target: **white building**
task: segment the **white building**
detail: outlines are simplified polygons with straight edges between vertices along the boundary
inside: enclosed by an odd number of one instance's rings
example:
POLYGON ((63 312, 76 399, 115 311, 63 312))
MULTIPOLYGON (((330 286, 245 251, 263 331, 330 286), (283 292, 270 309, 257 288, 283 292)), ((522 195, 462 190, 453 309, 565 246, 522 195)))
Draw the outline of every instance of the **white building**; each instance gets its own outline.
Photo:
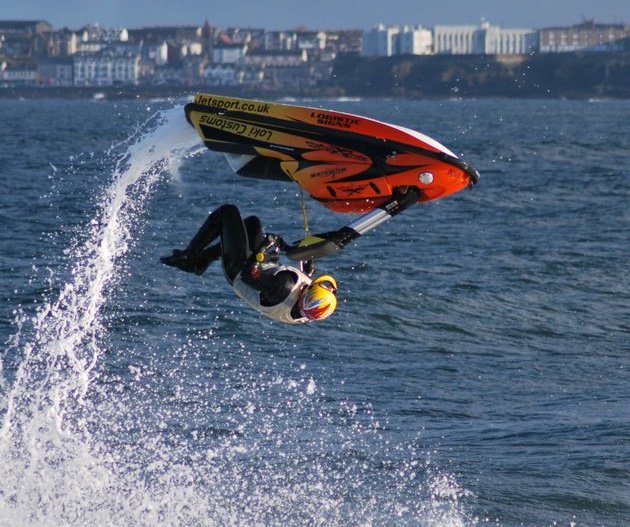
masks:
POLYGON ((538 32, 530 29, 505 29, 495 28, 495 32, 487 32, 485 36, 485 54, 498 54, 517 55, 528 54, 537 49, 538 45, 538 32))
POLYGON ((205 83, 212 86, 232 86, 237 84, 237 80, 235 67, 232 65, 217 64, 206 68, 203 75, 205 83))
POLYGON ((76 53, 79 39, 76 33, 66 28, 52 32, 53 47, 54 51, 53 56, 60 57, 69 57, 76 53))
POLYGON ((183 58, 194 56, 201 56, 203 53, 203 46, 201 42, 188 41, 180 43, 178 47, 179 53, 180 58, 185 59, 183 58))
POLYGON ((297 49, 301 50, 304 49, 308 51, 323 50, 326 48, 326 33, 321 31, 299 31, 297 34, 297 49))
POLYGON ((140 72, 140 55, 132 52, 117 53, 110 50, 103 50, 102 52, 91 54, 76 54, 73 59, 73 74, 75 86, 111 86, 117 84, 137 84, 140 72))
POLYGON ((593 51, 622 51, 624 47, 624 42, 630 39, 630 26, 619 24, 597 24, 591 20, 569 27, 555 27, 542 29, 539 33, 539 45, 541 53, 558 52, 593 51))
POLYGON ((474 26, 434 26, 433 50, 435 54, 468 54, 479 53, 474 43, 476 33, 478 28, 474 26))
POLYGON ((432 43, 433 37, 431 31, 420 26, 386 26, 380 23, 379 25, 364 33, 362 52, 363 56, 371 56, 414 55, 423 55, 432 53, 432 43))
POLYGON ((32 85, 36 84, 37 78, 37 70, 35 66, 22 66, 14 68, 9 67, 6 62, 0 62, 0 83, 5 84, 9 84, 32 85))
POLYGON ((490 55, 501 54, 526 54, 537 48, 538 36, 536 30, 526 29, 505 29, 490 25, 486 20, 482 19, 480 26, 434 26, 434 54, 486 54, 490 55))
POLYGON ((151 61, 157 66, 163 66, 167 64, 168 60, 168 46, 166 41, 164 41, 159 44, 150 44, 146 46, 143 46, 143 52, 145 53, 145 57, 150 61, 151 61))
POLYGON ((246 66, 275 67, 298 67, 304 65, 308 59, 307 50, 279 50, 253 51, 244 56, 242 63, 246 66))
POLYGON ((104 43, 119 42, 127 42, 129 38, 128 30, 124 28, 103 28, 98 25, 100 24, 93 24, 85 26, 79 33, 81 40, 84 42, 100 42, 104 43))
POLYGON ((264 49, 269 50, 290 50, 295 49, 297 41, 297 35, 295 32, 279 31, 267 31, 264 35, 264 49))
POLYGON ((369 30, 364 33, 363 38, 362 55, 367 57, 374 56, 391 56, 395 54, 396 46, 395 36, 399 34, 399 27, 395 26, 387 26, 380 24, 369 30))
POLYGON ((63 58, 53 58, 39 61, 37 69, 38 79, 38 84, 46 86, 61 86, 68 87, 73 85, 73 59, 65 57, 63 58))
POLYGON ((222 43, 214 45, 212 61, 215 64, 235 64, 241 61, 246 52, 246 43, 241 43, 229 44, 222 43))
POLYGON ((85 26, 85 27, 78 32, 78 38, 75 47, 75 52, 80 53, 97 53, 111 44, 122 43, 127 43, 129 40, 128 30, 124 28, 103 28, 96 24, 85 26))
POLYGON ((420 26, 416 27, 404 26, 397 36, 398 46, 398 54, 405 55, 427 55, 432 53, 433 45, 433 36, 431 31, 420 26))

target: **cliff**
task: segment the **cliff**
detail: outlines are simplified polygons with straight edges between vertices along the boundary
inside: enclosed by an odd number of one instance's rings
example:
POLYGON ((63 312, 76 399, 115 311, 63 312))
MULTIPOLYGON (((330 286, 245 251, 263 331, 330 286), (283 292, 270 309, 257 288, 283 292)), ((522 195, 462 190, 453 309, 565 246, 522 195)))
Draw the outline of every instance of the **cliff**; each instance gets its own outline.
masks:
POLYGON ((497 96, 505 97, 630 98, 630 52, 617 53, 573 53, 543 54, 527 56, 484 56, 478 55, 456 56, 400 56, 367 58, 350 55, 340 56, 335 63, 331 87, 346 95, 359 96, 441 97, 448 96, 476 97, 497 96))

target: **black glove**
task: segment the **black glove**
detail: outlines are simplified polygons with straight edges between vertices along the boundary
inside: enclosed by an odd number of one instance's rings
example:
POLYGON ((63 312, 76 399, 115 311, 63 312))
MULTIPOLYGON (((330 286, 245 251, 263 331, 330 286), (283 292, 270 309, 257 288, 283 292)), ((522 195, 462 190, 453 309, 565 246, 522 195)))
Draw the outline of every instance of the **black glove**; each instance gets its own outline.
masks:
POLYGON ((313 260, 307 260, 302 262, 302 270, 307 276, 312 277, 316 270, 316 268, 315 264, 313 260))
POLYGON ((253 255, 254 260, 260 263, 263 262, 277 262, 280 257, 280 252, 286 250, 287 244, 280 236, 273 234, 267 233, 263 235, 262 242, 253 255))
POLYGON ((275 234, 269 233, 265 233, 263 236, 263 246, 270 249, 275 248, 283 252, 289 246, 284 240, 281 236, 275 234))

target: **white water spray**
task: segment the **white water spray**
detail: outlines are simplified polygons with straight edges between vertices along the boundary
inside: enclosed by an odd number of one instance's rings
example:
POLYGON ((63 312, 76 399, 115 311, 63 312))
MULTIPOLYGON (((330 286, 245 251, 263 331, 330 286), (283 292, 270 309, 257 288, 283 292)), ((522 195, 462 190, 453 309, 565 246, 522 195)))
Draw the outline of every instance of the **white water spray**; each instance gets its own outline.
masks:
MULTIPOLYGON (((23 357, 9 392, 3 396, 5 409, 0 436, 0 525, 64 525, 99 518, 99 512, 80 518, 79 509, 85 511, 85 505, 102 503, 97 494, 108 486, 109 473, 93 457, 87 424, 81 415, 94 370, 102 352, 99 342, 102 332, 100 312, 115 283, 119 264, 129 249, 135 221, 142 212, 155 185, 163 175, 173 171, 187 151, 199 143, 197 135, 184 119, 182 108, 175 108, 153 117, 152 131, 129 139, 126 151, 117 161, 112 182, 102 199, 100 209, 90 224, 90 232, 86 242, 71 253, 71 278, 63 287, 56 301, 47 302, 32 319, 34 339, 22 346, 17 338, 13 339, 13 352, 21 352, 23 357)), ((105 513, 102 524, 111 524, 111 517, 105 513)))
POLYGON ((189 343, 178 349, 192 358, 198 344, 203 353, 235 347, 238 359, 232 366, 205 373, 195 387, 181 370, 196 367, 187 361, 166 371, 172 395, 154 398, 165 378, 145 378, 143 368, 133 366, 133 377, 97 376, 104 354, 102 312, 121 273, 121 264, 132 246, 134 229, 158 180, 165 174, 175 171, 184 154, 199 147, 198 137, 185 121, 181 107, 162 113, 157 127, 118 146, 127 149, 118 160, 112 180, 90 225, 86 240, 68 255, 73 263, 70 276, 55 300, 47 301, 31 320, 21 319, 10 352, 22 356, 15 377, 1 397, 0 409, 4 412, 0 434, 0 527, 130 526, 371 525, 391 524, 436 527, 462 527, 465 523, 459 505, 466 493, 455 483, 434 474, 427 485, 415 475, 428 473, 417 460, 421 452, 390 447, 385 436, 341 402, 338 407, 326 406, 317 383, 310 377, 284 378, 258 364, 249 369, 242 362, 249 356, 242 342, 226 340, 189 343), (392 459, 383 471, 371 457, 375 451, 382 461, 388 448, 392 459), (21 339, 22 326, 32 325, 33 338, 21 339), (188 437, 188 423, 196 422, 188 437))

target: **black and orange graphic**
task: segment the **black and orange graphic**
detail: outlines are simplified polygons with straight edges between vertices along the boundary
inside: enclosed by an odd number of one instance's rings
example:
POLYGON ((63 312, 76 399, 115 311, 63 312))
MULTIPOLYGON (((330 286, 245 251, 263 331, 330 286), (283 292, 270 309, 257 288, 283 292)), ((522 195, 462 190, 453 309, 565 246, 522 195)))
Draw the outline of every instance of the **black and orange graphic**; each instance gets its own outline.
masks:
POLYGON ((208 148, 226 154, 236 172, 241 176, 295 181, 313 197, 332 210, 340 212, 365 212, 387 202, 397 187, 417 187, 420 192, 420 202, 441 198, 457 192, 477 182, 479 173, 436 141, 418 132, 372 119, 336 111, 206 94, 199 94, 185 109, 187 119, 193 125, 208 148))

